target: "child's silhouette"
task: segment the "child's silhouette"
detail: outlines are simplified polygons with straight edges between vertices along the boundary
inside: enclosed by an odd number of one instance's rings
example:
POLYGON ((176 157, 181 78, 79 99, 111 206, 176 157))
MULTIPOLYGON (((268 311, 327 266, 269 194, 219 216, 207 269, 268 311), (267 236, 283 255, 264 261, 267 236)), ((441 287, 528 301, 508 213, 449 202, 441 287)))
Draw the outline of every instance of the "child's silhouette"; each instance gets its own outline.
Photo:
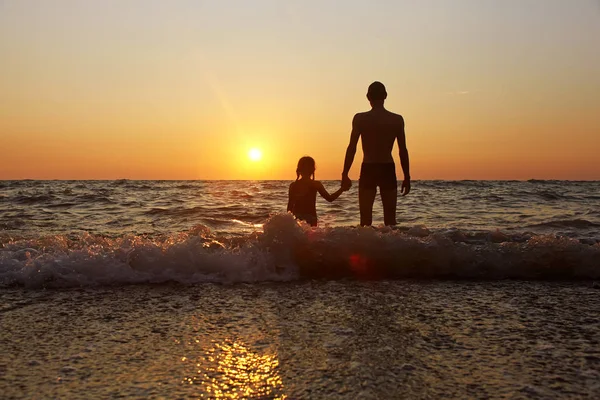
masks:
POLYGON ((315 160, 311 157, 305 156, 299 160, 296 171, 297 177, 296 181, 291 183, 289 189, 289 197, 287 211, 292 213, 297 219, 305 221, 312 226, 317 226, 316 199, 317 192, 327 201, 332 202, 338 198, 343 191, 349 190, 349 186, 343 186, 332 194, 329 194, 320 181, 315 181, 315 160))

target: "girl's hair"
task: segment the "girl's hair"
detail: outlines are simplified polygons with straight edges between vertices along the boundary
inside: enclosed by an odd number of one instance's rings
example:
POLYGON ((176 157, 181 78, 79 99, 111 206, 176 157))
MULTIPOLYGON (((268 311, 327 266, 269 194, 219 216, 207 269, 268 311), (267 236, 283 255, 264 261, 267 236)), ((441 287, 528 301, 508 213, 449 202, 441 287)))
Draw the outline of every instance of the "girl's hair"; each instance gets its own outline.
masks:
POLYGON ((296 172, 297 176, 297 180, 299 180, 301 175, 310 175, 313 180, 315 179, 315 171, 316 167, 315 160, 311 157, 305 156, 300 158, 298 162, 296 172))

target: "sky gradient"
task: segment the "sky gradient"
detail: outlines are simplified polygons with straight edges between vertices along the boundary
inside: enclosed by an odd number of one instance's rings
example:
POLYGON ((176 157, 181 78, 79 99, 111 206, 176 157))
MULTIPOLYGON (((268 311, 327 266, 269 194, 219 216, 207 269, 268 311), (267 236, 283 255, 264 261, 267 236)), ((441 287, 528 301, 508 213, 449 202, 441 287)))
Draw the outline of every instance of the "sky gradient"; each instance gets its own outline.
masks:
MULTIPOLYGON (((387 108, 405 116, 412 179, 600 179, 600 2, 596 0, 531 0, 313 1, 259 0, 255 1, 67 0, 0 0, 0 179, 295 179, 295 164, 303 154, 317 159, 317 179, 339 179, 354 113, 369 110, 365 89, 375 79, 388 86, 387 108), (255 163, 246 156, 250 148, 261 148, 264 158, 255 163)), ((350 175, 356 179, 362 157, 359 151, 350 175)))

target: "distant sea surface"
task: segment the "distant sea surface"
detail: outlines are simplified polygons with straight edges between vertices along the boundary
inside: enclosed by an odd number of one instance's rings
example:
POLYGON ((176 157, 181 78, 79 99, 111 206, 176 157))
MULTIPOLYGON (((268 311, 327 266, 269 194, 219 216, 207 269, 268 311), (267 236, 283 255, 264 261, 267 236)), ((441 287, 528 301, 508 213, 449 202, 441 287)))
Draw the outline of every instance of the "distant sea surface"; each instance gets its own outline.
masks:
MULTIPOLYGON (((332 204, 318 198, 319 228, 315 229, 296 223, 286 212, 288 181, 45 181, 0 181, 0 285, 21 285, 31 287, 97 285, 175 281, 184 283, 292 280, 304 277, 325 277, 334 278, 363 275, 373 278, 418 277, 514 278, 597 278, 600 274, 600 181, 414 181, 410 195, 398 199, 398 229, 382 228, 382 210, 378 196, 374 209, 374 228, 359 228, 357 184, 332 204)), ((339 181, 323 181, 330 193, 338 188, 339 181)))

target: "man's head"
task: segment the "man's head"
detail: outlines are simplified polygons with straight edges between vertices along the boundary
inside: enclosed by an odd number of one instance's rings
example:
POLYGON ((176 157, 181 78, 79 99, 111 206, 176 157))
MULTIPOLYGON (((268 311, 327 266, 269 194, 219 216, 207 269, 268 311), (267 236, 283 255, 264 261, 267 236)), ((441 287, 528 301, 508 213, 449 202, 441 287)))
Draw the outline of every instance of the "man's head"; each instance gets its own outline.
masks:
POLYGON ((376 81, 369 85, 367 95, 368 100, 372 103, 374 102, 376 103, 383 102, 387 97, 387 93, 384 85, 380 81, 376 81))

